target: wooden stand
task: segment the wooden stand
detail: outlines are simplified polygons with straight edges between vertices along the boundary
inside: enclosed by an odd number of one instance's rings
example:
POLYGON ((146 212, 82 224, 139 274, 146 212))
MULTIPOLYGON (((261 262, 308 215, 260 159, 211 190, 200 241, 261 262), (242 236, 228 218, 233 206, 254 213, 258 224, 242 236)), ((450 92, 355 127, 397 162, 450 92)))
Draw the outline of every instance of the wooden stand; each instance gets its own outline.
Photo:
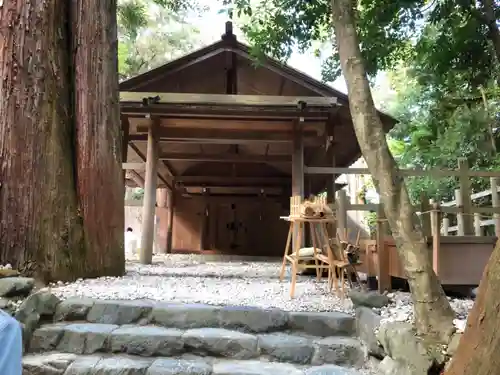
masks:
POLYGON ((359 279, 355 266, 362 263, 352 264, 346 255, 347 250, 354 248, 359 250, 359 234, 355 245, 350 244, 347 238, 347 232, 343 231, 345 238, 341 239, 338 235, 331 240, 336 241, 338 238, 338 245, 330 244, 328 236, 327 224, 333 224, 333 233, 338 233, 335 229, 336 219, 326 207, 326 201, 324 197, 313 197, 313 199, 302 202, 301 197, 295 196, 290 198, 290 216, 280 218, 290 222, 290 228, 288 234, 280 275, 280 281, 284 278, 287 261, 291 263, 292 269, 290 296, 294 297, 297 274, 299 270, 315 268, 318 281, 321 277, 323 269, 328 269, 328 284, 330 291, 335 287, 337 294, 342 300, 345 296, 345 273, 355 272, 358 283, 359 279), (309 254, 305 254, 305 249, 301 249, 301 243, 308 225, 313 247, 309 254), (314 265, 307 263, 314 260, 314 265), (338 286, 340 280, 340 292, 338 286))
POLYGON ((332 273, 330 265, 322 259, 328 260, 328 257, 324 257, 321 250, 326 247, 330 253, 331 251, 329 247, 326 224, 335 222, 333 218, 317 219, 313 219, 297 217, 280 217, 290 222, 290 228, 288 234, 280 276, 280 280, 283 280, 285 273, 287 260, 291 263, 292 268, 290 296, 294 298, 296 281, 299 270, 306 269, 315 268, 318 281, 321 277, 322 269, 329 269, 329 282, 331 277, 336 277, 334 272, 332 273), (308 225, 313 245, 313 254, 301 255, 301 240, 305 234, 305 230, 308 225), (291 245, 292 242, 296 248, 291 251, 291 245), (313 265, 306 263, 314 260, 315 264, 313 265), (297 237, 292 241, 293 234, 297 237))

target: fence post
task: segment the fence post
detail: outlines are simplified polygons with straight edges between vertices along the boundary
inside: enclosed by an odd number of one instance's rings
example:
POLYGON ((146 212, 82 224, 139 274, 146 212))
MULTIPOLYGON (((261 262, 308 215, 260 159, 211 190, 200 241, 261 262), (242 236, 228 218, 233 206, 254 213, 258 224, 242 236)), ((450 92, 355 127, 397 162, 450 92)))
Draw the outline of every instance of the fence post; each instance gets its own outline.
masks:
MULTIPOLYGON (((490 179, 490 186, 492 194, 492 207, 498 209, 500 208, 500 198, 498 192, 498 178, 494 177, 493 177, 491 178, 490 179)), ((494 213, 493 217, 494 219, 495 234, 499 239, 500 237, 500 213, 494 213)))
POLYGON ((378 287, 378 291, 382 294, 385 290, 390 291, 391 289, 390 262, 390 255, 385 245, 385 240, 386 218, 382 203, 379 203, 377 213, 377 246, 378 260, 377 265, 378 287))
MULTIPOLYGON (((463 234, 461 235, 471 235, 474 233, 472 213, 472 204, 470 196, 471 194, 471 188, 469 172, 469 166, 466 158, 458 158, 458 165, 460 174, 459 179, 460 187, 461 205, 463 208, 462 222, 463 234)), ((457 205, 458 207, 458 200, 457 205)))
POLYGON ((442 221, 442 233, 444 236, 448 236, 449 234, 449 227, 450 221, 448 217, 444 217, 442 221))
POLYGON ((432 208, 430 216, 431 217, 432 239, 432 259, 433 269, 436 275, 439 275, 440 247, 440 230, 439 225, 440 221, 439 219, 440 215, 440 211, 439 204, 432 202, 432 208))
POLYGON ((431 226, 430 219, 428 213, 430 209, 429 200, 428 196, 425 192, 421 192, 420 197, 420 213, 421 211, 420 218, 423 235, 427 237, 431 235, 431 226))
POLYGON ((475 236, 482 236, 481 219, 481 214, 479 213, 474 213, 474 230, 475 236))
MULTIPOLYGON (((457 236, 464 236, 465 232, 464 227, 464 218, 463 211, 459 211, 458 213, 457 211, 457 236)), ((455 189, 455 199, 457 208, 463 210, 462 203, 461 189, 455 189)))
POLYGON ((337 204, 338 202, 337 210, 337 229, 340 233, 342 239, 347 227, 347 212, 348 204, 347 197, 345 189, 340 189, 337 194, 337 204))

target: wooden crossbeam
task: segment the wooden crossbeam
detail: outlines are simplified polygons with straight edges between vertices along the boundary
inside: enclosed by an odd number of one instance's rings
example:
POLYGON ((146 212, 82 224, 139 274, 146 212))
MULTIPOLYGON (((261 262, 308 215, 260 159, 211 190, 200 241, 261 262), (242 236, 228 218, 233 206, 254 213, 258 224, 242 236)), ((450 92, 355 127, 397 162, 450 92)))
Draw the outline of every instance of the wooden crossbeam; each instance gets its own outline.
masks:
MULTIPOLYGON (((333 174, 362 175, 366 175, 370 173, 368 168, 348 168, 326 167, 305 167, 305 174, 322 174, 326 175, 333 174)), ((427 170, 411 169, 400 169, 396 172, 402 176, 430 176, 437 177, 460 176, 463 172, 459 170, 431 169, 427 170)), ((467 175, 471 177, 500 177, 500 171, 482 171, 468 170, 467 175)))
POLYGON ((125 170, 135 170, 144 171, 145 169, 145 162, 140 162, 136 163, 132 162, 128 162, 126 163, 122 163, 122 169, 125 170))
POLYGON ((179 161, 211 162, 238 163, 291 163, 291 156, 287 155, 252 155, 228 153, 216 154, 202 154, 198 153, 194 154, 184 153, 160 153, 160 160, 179 161))
MULTIPOLYGON (((247 194, 251 195, 252 194, 279 195, 283 193, 283 188, 279 187, 259 186, 210 186, 207 190, 209 191, 209 195, 226 194, 247 194)), ((192 194, 203 194, 204 187, 191 187, 186 188, 187 193, 192 194)))
MULTIPOLYGON (((229 130, 201 129, 173 128, 162 128, 158 130, 158 136, 161 142, 200 143, 227 144, 266 143, 289 143, 293 141, 293 134, 290 132, 276 131, 262 131, 260 132, 248 130, 237 130, 233 131, 229 130)), ((313 146, 319 145, 324 143, 324 139, 317 136, 315 132, 308 133, 304 133, 304 143, 313 146)), ((137 134, 129 137, 131 141, 142 141, 147 140, 147 134, 137 134)), ((143 133, 148 127, 138 127, 137 132, 143 133)))
POLYGON ((179 176, 174 179, 174 183, 188 187, 189 186, 205 187, 209 188, 212 186, 222 187, 229 186, 259 186, 259 187, 288 185, 291 183, 291 178, 285 177, 248 177, 214 176, 179 176))
POLYGON ((135 182, 139 187, 144 188, 145 184, 144 178, 141 176, 134 170, 128 170, 126 173, 126 178, 131 180, 135 182))
MULTIPOLYGON (((173 116, 163 117, 154 115, 154 119, 142 117, 133 117, 129 120, 132 129, 136 129, 140 132, 146 133, 148 128, 155 120, 161 128, 186 128, 194 130, 199 129, 211 129, 235 131, 239 130, 248 131, 277 131, 288 132, 292 131, 294 121, 289 119, 256 119, 234 118, 219 119, 207 118, 184 118, 179 116, 175 117, 173 116)), ((325 121, 320 121, 305 118, 301 125, 303 132, 308 132, 320 134, 324 134, 326 131, 325 121)))
POLYGON ((159 103, 180 104, 199 104, 222 105, 253 106, 251 105, 280 106, 298 106, 302 103, 305 103, 305 107, 329 107, 337 104, 337 97, 292 96, 247 95, 202 94, 194 93, 176 93, 154 92, 132 92, 122 91, 120 94, 120 102, 142 103, 146 99, 145 104, 152 106, 159 103))

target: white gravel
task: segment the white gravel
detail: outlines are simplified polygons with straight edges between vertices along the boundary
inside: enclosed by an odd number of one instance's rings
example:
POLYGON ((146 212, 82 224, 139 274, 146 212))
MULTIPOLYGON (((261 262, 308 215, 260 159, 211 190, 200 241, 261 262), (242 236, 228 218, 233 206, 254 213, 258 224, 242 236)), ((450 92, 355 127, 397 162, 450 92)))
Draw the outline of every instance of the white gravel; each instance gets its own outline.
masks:
POLYGON ((328 291, 325 278, 318 283, 313 277, 299 277, 296 285, 295 298, 291 299, 289 295, 290 286, 289 273, 283 282, 279 281, 281 262, 205 262, 200 256, 172 255, 162 258, 156 256, 154 265, 141 265, 136 262, 127 262, 127 273, 124 277, 116 278, 105 277, 94 279, 79 280, 74 283, 67 284, 59 283, 51 286, 52 292, 60 298, 65 298, 78 296, 100 299, 123 299, 127 300, 146 299, 160 301, 171 301, 189 303, 203 303, 219 305, 255 306, 265 308, 279 308, 289 311, 340 311, 352 313, 352 303, 347 298, 343 301, 328 291))
MULTIPOLYGON (((373 309, 382 316, 382 324, 386 322, 392 321, 413 322, 414 318, 413 311, 413 306, 410 293, 397 292, 388 294, 392 302, 391 304, 381 309, 373 309)), ((456 313, 456 317, 454 323, 459 332, 463 332, 469 312, 472 308, 474 303, 473 299, 461 299, 448 297, 448 299, 452 308, 456 313)))
MULTIPOLYGON (((268 262, 256 262, 230 261, 220 257, 207 257, 196 255, 177 255, 155 256, 153 265, 142 265, 133 260, 129 260, 126 265, 127 273, 124 277, 116 278, 105 277, 96 279, 87 279, 68 284, 59 283, 51 286, 52 292, 61 298, 80 296, 101 299, 124 299, 129 300, 144 299, 190 303, 204 303, 216 305, 225 305, 254 306, 266 308, 279 308, 289 311, 340 311, 353 314, 353 305, 347 297, 343 302, 334 294, 328 291, 325 278, 318 282, 312 277, 299 277, 296 287, 295 298, 291 299, 289 295, 290 285, 290 271, 288 266, 285 282, 279 282, 280 261, 268 262)), ((373 309, 382 316, 383 322, 392 321, 413 322, 413 307, 409 293, 397 292, 389 294, 391 304, 381 309, 373 309)), ((452 307, 456 313, 455 324, 459 331, 463 330, 469 312, 473 305, 473 300, 449 298, 452 307)))

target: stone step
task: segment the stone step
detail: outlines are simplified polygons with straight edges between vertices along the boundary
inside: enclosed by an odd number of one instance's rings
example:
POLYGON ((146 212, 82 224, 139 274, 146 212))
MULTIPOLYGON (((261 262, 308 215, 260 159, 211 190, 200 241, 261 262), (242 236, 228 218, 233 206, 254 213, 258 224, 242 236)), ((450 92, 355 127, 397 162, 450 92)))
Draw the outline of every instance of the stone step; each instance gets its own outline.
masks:
POLYGON ((358 371, 333 365, 303 366, 259 360, 229 360, 210 357, 194 357, 196 356, 169 358, 145 358, 126 355, 108 355, 104 354, 80 355, 55 352, 40 354, 31 354, 23 357, 23 375, 361 375, 358 371))
POLYGON ((312 335, 325 337, 332 336, 355 336, 355 318, 347 314, 338 312, 288 312, 278 309, 264 309, 253 307, 229 306, 217 306, 198 304, 165 303, 153 301, 124 301, 96 300, 81 298, 72 298, 63 301, 58 305, 55 317, 55 321, 73 321, 77 320, 105 324, 153 324, 171 328, 185 329, 200 328, 223 328, 255 333, 273 332, 290 330, 299 331, 312 335))
POLYGON ((195 328, 184 330, 151 325, 123 325, 78 322, 74 323, 57 323, 43 326, 34 331, 30 343, 29 352, 45 352, 55 350, 60 352, 80 354, 92 354, 101 352, 114 353, 123 353, 145 357, 158 356, 173 356, 189 353, 198 355, 230 358, 242 360, 266 357, 273 361, 315 365, 332 364, 351 366, 362 365, 365 357, 363 348, 358 340, 350 337, 334 336, 324 338, 280 332, 254 334, 220 328, 195 328))

